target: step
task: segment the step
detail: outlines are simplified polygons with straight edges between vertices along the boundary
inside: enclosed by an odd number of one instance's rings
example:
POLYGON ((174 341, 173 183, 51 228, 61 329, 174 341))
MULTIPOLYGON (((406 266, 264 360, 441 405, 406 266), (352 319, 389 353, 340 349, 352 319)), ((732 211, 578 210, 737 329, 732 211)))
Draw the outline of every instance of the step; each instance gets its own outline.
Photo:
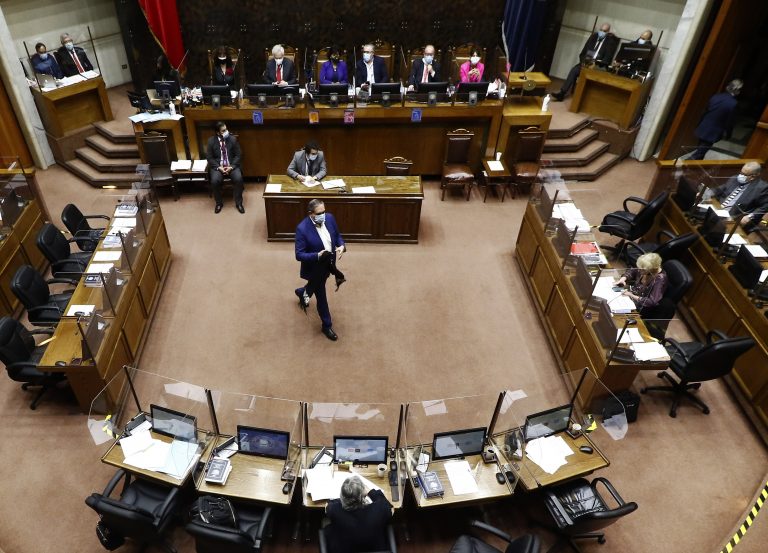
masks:
POLYGON ((619 156, 608 152, 605 152, 586 165, 579 167, 564 167, 556 169, 560 172, 561 177, 565 180, 593 181, 604 173, 619 161, 619 156))
POLYGON ((542 156, 542 165, 550 167, 583 166, 587 165, 608 149, 610 145, 606 142, 598 140, 593 140, 584 147, 576 151, 561 151, 544 153, 542 156))
POLYGON ((571 136, 560 138, 547 138, 544 145, 544 152, 574 152, 584 147, 599 136, 599 132, 590 128, 583 128, 571 136))
POLYGON ((86 144, 99 152, 106 157, 115 158, 139 158, 139 153, 137 143, 130 144, 124 143, 115 143, 101 134, 96 134, 86 138, 86 144))
POLYGON ((132 124, 129 119, 122 119, 106 122, 101 122, 93 123, 98 133, 115 143, 128 144, 135 144, 136 140, 132 124))
POLYGON ((555 114, 554 112, 548 132, 548 138, 565 138, 573 135, 590 124, 590 118, 580 113, 573 113, 569 111, 559 111, 555 114))
POLYGON ((80 159, 76 159, 65 162, 65 164, 68 169, 94 187, 115 186, 121 188, 130 188, 133 183, 141 180, 141 176, 131 172, 100 172, 86 162, 80 159))
POLYGON ((75 150, 76 157, 84 161, 93 167, 98 171, 103 172, 131 172, 135 170, 136 165, 141 163, 140 158, 117 158, 107 157, 98 151, 90 147, 86 146, 75 150))

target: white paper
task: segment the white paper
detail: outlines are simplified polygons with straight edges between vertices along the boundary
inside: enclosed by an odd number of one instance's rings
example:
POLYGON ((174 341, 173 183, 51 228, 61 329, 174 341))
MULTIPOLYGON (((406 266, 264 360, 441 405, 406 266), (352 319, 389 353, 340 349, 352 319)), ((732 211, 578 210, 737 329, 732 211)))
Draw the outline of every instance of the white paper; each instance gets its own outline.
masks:
POLYGON ((724 209, 716 209, 714 210, 717 216, 721 218, 730 218, 730 214, 728 210, 724 209))
POLYGON ((469 464, 466 460, 461 460, 457 461, 449 461, 444 463, 444 467, 452 488, 454 495, 461 495, 474 493, 478 492, 478 486, 469 464))
POLYGON ((621 335, 620 343, 624 344, 633 343, 641 343, 645 341, 638 329, 634 328, 627 328, 622 335, 622 329, 617 329, 617 337, 621 335))
POLYGON ((768 257, 768 253, 762 246, 758 245, 746 245, 747 250, 756 258, 763 258, 768 257))
POLYGON ((761 283, 762 282, 765 281, 768 276, 768 270, 763 270, 761 274, 759 279, 761 283))
POLYGON ((491 171, 502 171, 504 170, 503 163, 500 161, 492 160, 487 162, 488 166, 491 171))
POLYGON ((195 442, 187 442, 179 440, 174 440, 170 445, 169 451, 165 464, 160 471, 180 479, 185 475, 193 460, 199 456, 198 451, 198 444, 195 442))
POLYGON ((98 72, 94 70, 89 70, 84 72, 80 74, 87 79, 95 78, 99 76, 98 72))
POLYGON ((359 194, 375 194, 376 192, 375 188, 372 186, 365 186, 363 187, 353 187, 352 189, 352 193, 359 194))
POLYGON ((146 431, 141 432, 132 432, 130 436, 122 438, 119 442, 125 457, 130 457, 142 452, 152 445, 153 439, 150 432, 146 431))
POLYGON ((636 306, 633 300, 628 296, 621 295, 609 301, 609 306, 613 314, 627 314, 632 312, 636 310, 636 306))
POLYGON ((322 181, 322 185, 324 189, 329 190, 327 189, 340 188, 345 188, 346 184, 343 179, 331 179, 322 181))
POLYGON ((635 352, 635 357, 637 361, 647 361, 659 359, 669 359, 666 349, 659 343, 655 341, 648 342, 636 343, 632 346, 635 352))
POLYGON ((67 77, 62 78, 60 81, 62 86, 66 86, 80 82, 82 82, 86 80, 85 78, 78 74, 79 75, 74 75, 67 77))
POLYGON ((283 186, 279 183, 267 183, 264 192, 267 193, 280 193, 283 186))
POLYGON ((192 160, 180 160, 176 161, 172 161, 170 167, 172 171, 181 170, 190 170, 192 167, 192 160))
POLYGON ((99 251, 94 254, 92 259, 97 262, 112 261, 116 261, 120 259, 122 252, 120 251, 115 252, 109 251, 99 251))
POLYGON ((72 317, 76 316, 76 313, 82 313, 83 316, 87 316, 91 314, 95 308, 95 305, 70 305, 67 311, 66 316, 68 317, 72 317))
POLYGON ((90 263, 86 271, 87 274, 102 273, 108 273, 110 269, 114 266, 114 263, 90 263))
POLYGON ((132 228, 136 226, 136 217, 120 217, 112 220, 111 228, 132 228))
POLYGON ((164 467, 170 450, 170 444, 156 439, 152 439, 151 445, 145 449, 124 459, 125 463, 138 468, 146 470, 158 470, 164 467))
POLYGON ((311 178, 310 178, 302 181, 301 181, 306 187, 311 188, 319 185, 321 183, 311 178))
POLYGON ((747 242, 745 238, 739 234, 734 234, 726 241, 730 245, 740 245, 747 244, 747 242))
POLYGON ((565 442, 561 436, 549 436, 532 440, 527 443, 525 452, 527 457, 549 474, 554 474, 559 468, 567 463, 566 457, 574 453, 569 445, 565 442))
POLYGON ((335 467, 328 465, 318 465, 310 469, 305 469, 304 473, 307 480, 307 494, 311 497, 313 501, 318 501, 339 498, 342 484, 348 478, 353 475, 359 476, 363 482, 364 486, 374 489, 382 489, 371 481, 353 470, 349 472, 335 470, 335 467))
POLYGON ((205 171, 207 168, 207 164, 208 164, 207 160, 203 159, 199 160, 194 160, 192 166, 192 171, 199 172, 205 171))

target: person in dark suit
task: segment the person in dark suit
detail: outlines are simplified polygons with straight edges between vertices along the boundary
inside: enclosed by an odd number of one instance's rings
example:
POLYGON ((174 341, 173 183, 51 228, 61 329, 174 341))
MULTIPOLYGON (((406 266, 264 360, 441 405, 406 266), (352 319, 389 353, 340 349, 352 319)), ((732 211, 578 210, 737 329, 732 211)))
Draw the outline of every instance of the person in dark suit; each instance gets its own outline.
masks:
POLYGON ((579 64, 573 66, 568 75, 560 90, 552 94, 553 98, 558 101, 562 101, 568 94, 570 94, 575 86, 580 73, 581 66, 586 63, 594 62, 597 66, 604 67, 610 65, 612 61, 620 42, 618 38, 610 32, 611 26, 607 22, 601 25, 600 30, 591 34, 582 49, 579 55, 579 64))
POLYGON ((368 90, 371 83, 385 83, 389 81, 388 71, 384 59, 374 54, 374 44, 367 44, 363 46, 363 52, 362 59, 357 61, 355 77, 357 86, 362 90, 368 90))
POLYGON ((287 173, 290 177, 303 182, 308 179, 320 180, 327 175, 327 171, 326 162, 322 151, 316 141, 310 140, 305 145, 303 149, 296 151, 287 169, 287 173))
POLYGON ((410 91, 417 88, 419 83, 426 82, 436 82, 440 80, 440 69, 439 64, 435 59, 435 47, 432 45, 426 45, 423 53, 423 57, 414 60, 412 66, 408 82, 410 91))
POLYGON ((234 62, 224 46, 218 47, 213 60, 213 83, 219 85, 227 85, 231 87, 234 85, 234 62))
POLYGON ((652 38, 654 33, 649 29, 647 29, 640 35, 638 39, 631 42, 639 45, 644 45, 653 46, 652 38))
POLYGON ((274 84, 280 86, 294 85, 298 83, 295 66, 291 59, 286 58, 283 46, 278 44, 273 47, 272 52, 272 57, 268 60, 263 79, 265 84, 274 84))
POLYGON ((743 84, 742 80, 736 79, 728 84, 725 92, 716 94, 710 98, 706 109, 695 131, 695 135, 699 141, 698 147, 688 159, 695 160, 703 160, 707 152, 714 144, 724 137, 730 137, 734 122, 734 115, 738 102, 736 97, 740 94, 743 84))
POLYGON ((343 482, 339 499, 329 501, 326 508, 326 515, 329 523, 324 530, 330 551, 337 553, 354 553, 360 551, 384 551, 389 549, 386 534, 386 529, 392 516, 392 506, 381 490, 367 490, 358 476, 351 476, 343 482), (371 500, 370 504, 363 503, 366 496, 371 500))
POLYGON ((243 206, 243 179, 241 169, 241 148, 236 138, 230 135, 225 123, 217 122, 215 126, 216 134, 208 140, 206 151, 210 182, 213 191, 215 202, 215 213, 219 213, 223 206, 221 187, 224 176, 229 176, 233 184, 235 205, 240 214, 246 213, 243 206))
POLYGON ((75 46, 73 40, 68 33, 63 33, 60 37, 62 46, 57 50, 56 55, 58 63, 64 76, 68 77, 92 70, 94 69, 84 50, 78 46, 75 46))
POLYGON ((341 258, 346 249, 345 243, 339 231, 334 217, 326 212, 323 200, 313 199, 308 203, 308 216, 298 224, 295 234, 295 258, 301 263, 300 276, 308 282, 305 286, 295 289, 295 293, 298 298, 300 308, 306 312, 312 294, 317 298, 317 310, 322 322, 321 332, 330 340, 335 341, 339 338, 332 328, 332 320, 328 305, 325 286, 326 281, 331 273, 336 276, 337 289, 345 280, 344 275, 336 269, 336 264, 341 258))
POLYGON ((338 46, 332 46, 329 51, 329 58, 321 67, 319 78, 319 84, 332 84, 334 83, 347 84, 348 80, 347 66, 345 62, 340 59, 340 50, 338 46))
POLYGON ((768 210, 768 184, 760 178, 762 168, 758 162, 747 162, 743 166, 739 174, 731 178, 724 184, 712 190, 708 190, 703 197, 706 199, 714 197, 720 201, 723 209, 728 209, 732 216, 742 215, 741 224, 745 231, 750 232, 759 224, 763 216, 768 210))
POLYGON ((31 63, 35 73, 43 74, 47 74, 59 79, 63 78, 63 74, 54 55, 48 53, 45 44, 39 41, 35 46, 36 53, 31 57, 31 63))

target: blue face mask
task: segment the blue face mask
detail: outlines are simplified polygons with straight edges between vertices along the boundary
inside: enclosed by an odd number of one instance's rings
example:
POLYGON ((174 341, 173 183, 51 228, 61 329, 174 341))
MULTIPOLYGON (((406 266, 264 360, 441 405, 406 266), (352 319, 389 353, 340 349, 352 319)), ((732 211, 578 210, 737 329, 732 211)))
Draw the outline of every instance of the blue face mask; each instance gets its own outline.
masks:
POLYGON ((432 64, 433 60, 433 56, 431 55, 425 55, 423 58, 424 63, 428 65, 432 64))
POLYGON ((372 54, 370 53, 365 52, 364 54, 363 52, 363 59, 366 63, 370 62, 372 58, 372 54))
POLYGON ((318 155, 316 154, 309 154, 308 156, 309 160, 313 161, 317 159, 318 155))
POLYGON ((70 51, 72 51, 74 48, 74 44, 71 42, 65 42, 65 48, 70 51))
POLYGON ((321 214, 313 215, 312 217, 314 222, 318 225, 322 225, 325 221, 325 217, 326 215, 327 214, 323 213, 321 214))
POLYGON ((600 39, 604 39, 607 33, 605 31, 599 30, 597 34, 600 39))
POLYGON ((48 57, 48 53, 40 53, 39 55, 41 60, 46 60, 48 57))

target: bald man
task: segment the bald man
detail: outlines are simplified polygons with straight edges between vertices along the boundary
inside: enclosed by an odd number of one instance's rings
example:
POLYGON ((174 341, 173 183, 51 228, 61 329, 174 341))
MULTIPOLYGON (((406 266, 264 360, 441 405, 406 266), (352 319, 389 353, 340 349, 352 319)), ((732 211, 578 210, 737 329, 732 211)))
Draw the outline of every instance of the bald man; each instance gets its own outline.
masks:
POLYGON ((747 162, 743 166, 739 174, 731 178, 724 184, 705 194, 705 198, 714 197, 720 201, 723 209, 728 209, 732 216, 741 216, 741 223, 743 228, 748 231, 752 231, 768 210, 768 184, 759 177, 762 169, 758 162, 747 162))
POLYGON ((562 101, 566 96, 572 92, 575 85, 580 74, 581 65, 591 60, 597 65, 604 67, 611 63, 615 54, 619 44, 619 40, 615 35, 611 33, 611 26, 607 23, 603 23, 598 31, 591 34, 581 51, 579 55, 579 64, 575 65, 570 71, 560 90, 551 95, 555 100, 562 101))
POLYGON ((653 46, 652 37, 653 39, 653 32, 647 28, 639 37, 639 38, 632 42, 641 45, 646 45, 653 46))

